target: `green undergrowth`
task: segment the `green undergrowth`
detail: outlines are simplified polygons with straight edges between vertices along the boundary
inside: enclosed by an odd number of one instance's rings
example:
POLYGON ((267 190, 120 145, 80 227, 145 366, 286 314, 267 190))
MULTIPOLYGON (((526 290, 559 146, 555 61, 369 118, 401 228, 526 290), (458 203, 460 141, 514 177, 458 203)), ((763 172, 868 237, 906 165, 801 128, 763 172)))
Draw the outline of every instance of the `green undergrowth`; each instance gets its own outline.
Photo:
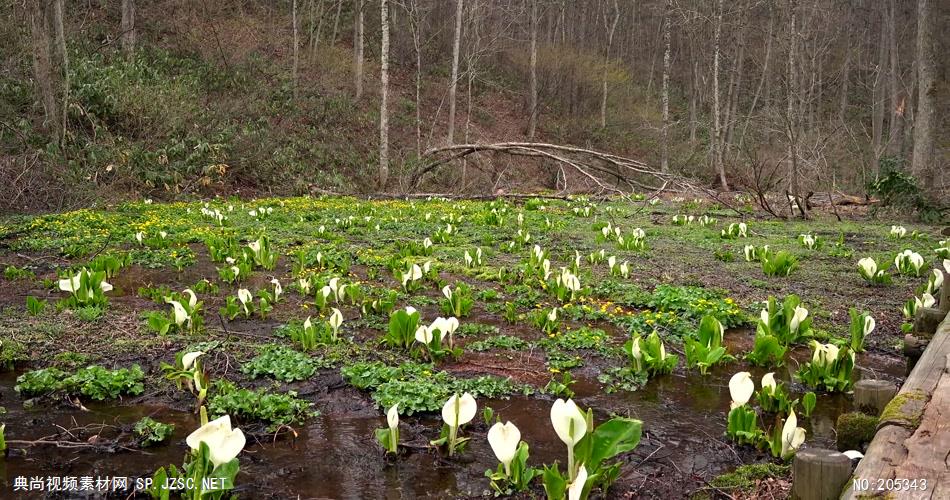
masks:
POLYGON ((144 373, 139 365, 134 365, 130 368, 125 368, 109 370, 98 365, 92 365, 78 370, 71 374, 54 367, 46 368, 27 372, 17 378, 16 391, 25 396, 38 396, 62 390, 70 394, 83 395, 95 400, 115 399, 122 395, 138 395, 144 391, 144 373))
POLYGON ((278 392, 264 388, 253 390, 245 388, 239 388, 232 382, 225 380, 218 380, 213 384, 211 394, 208 400, 209 413, 216 416, 229 415, 237 421, 263 423, 270 433, 283 425, 293 425, 301 423, 320 413, 311 408, 314 403, 298 398, 296 391, 278 392))
POLYGON ((399 405, 400 413, 411 415, 418 412, 438 411, 452 394, 468 392, 477 398, 506 398, 512 394, 531 391, 507 379, 491 376, 481 376, 473 378, 458 378, 445 371, 438 371, 430 364, 407 362, 397 366, 389 366, 381 362, 364 362, 342 367, 341 372, 344 379, 356 388, 370 391, 374 401, 380 408, 388 408, 395 404, 399 405))

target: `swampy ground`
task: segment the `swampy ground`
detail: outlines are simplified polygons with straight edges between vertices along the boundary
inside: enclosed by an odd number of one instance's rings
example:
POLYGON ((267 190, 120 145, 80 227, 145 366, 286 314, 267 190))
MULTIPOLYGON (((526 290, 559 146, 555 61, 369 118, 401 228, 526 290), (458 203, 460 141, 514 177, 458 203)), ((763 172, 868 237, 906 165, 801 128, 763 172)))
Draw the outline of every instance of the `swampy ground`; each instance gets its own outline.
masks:
MULTIPOLYGON (((348 198, 292 198, 160 204, 143 202, 50 215, 9 217, 0 221, 0 259, 6 272, 0 290, 2 357, 0 404, 10 450, 0 462, 0 488, 7 497, 17 476, 151 476, 158 467, 180 462, 188 449, 183 438, 198 426, 194 395, 163 377, 162 363, 174 364, 176 353, 202 349, 204 367, 213 384, 206 402, 212 415, 227 413, 250 437, 241 458, 238 491, 244 498, 354 498, 473 497, 491 494, 485 471, 498 465, 485 438, 488 427, 481 414, 462 432, 473 440, 459 458, 448 459, 427 445, 441 430, 438 410, 451 392, 467 389, 499 418, 514 421, 529 444, 531 466, 565 460, 564 446, 554 433, 547 415, 554 399, 568 396, 594 411, 597 422, 616 414, 643 420, 641 445, 623 456, 620 477, 604 496, 608 498, 784 495, 788 470, 776 466, 776 477, 751 488, 718 488, 709 482, 745 464, 782 463, 764 451, 735 445, 724 436, 730 401, 728 380, 736 371, 751 370, 754 380, 773 370, 796 397, 809 390, 792 377, 801 361, 811 356, 808 344, 794 346, 784 366, 770 370, 746 364, 762 300, 798 294, 814 319, 812 335, 822 341, 847 341, 850 307, 869 312, 878 323, 857 361, 855 376, 902 380, 906 370, 900 351, 903 304, 926 278, 895 276, 892 285, 870 286, 857 274, 857 259, 869 256, 886 263, 909 247, 933 262, 940 228, 906 223, 905 238, 889 238, 891 222, 852 211, 840 223, 831 214, 815 214, 815 220, 790 222, 757 217, 749 202, 740 200, 740 213, 707 201, 666 199, 657 204, 534 199, 506 202, 431 200, 362 201, 348 198), (425 324, 442 315, 442 286, 468 283, 474 305, 454 337, 463 355, 432 364, 380 342, 388 327, 388 308, 417 307, 425 324), (141 386, 100 401, 82 389, 14 390, 25 374, 54 367, 69 375, 92 364, 111 369, 142 367, 141 386), (304 351, 288 334, 307 317, 326 318, 329 310, 315 305, 315 292, 335 277, 361 291, 357 299, 336 304, 345 317, 338 342, 304 351), (680 361, 672 374, 654 377, 644 384, 624 379, 618 370, 630 363, 621 346, 634 334, 647 335, 656 330, 680 361), (729 326, 724 341, 735 360, 714 366, 706 376, 685 367, 682 342, 708 313, 729 326), (63 307, 56 279, 113 257, 117 263, 105 306, 63 307), (554 271, 582 256, 578 274, 585 296, 560 304, 547 284, 520 271, 536 244, 548 253, 554 271), (145 316, 171 313, 163 297, 192 288, 203 303, 203 325, 198 332, 155 332, 145 316), (230 284, 220 274, 226 256, 236 256, 263 234, 280 257, 272 270, 257 268, 230 284), (742 255, 745 244, 785 250, 799 257, 799 268, 786 277, 770 277, 742 255), (284 291, 266 317, 221 311, 240 289, 273 291, 275 277, 284 291), (384 409, 398 402, 402 411, 403 453, 396 459, 385 457, 372 432, 385 424, 384 409), (132 427, 145 416, 175 426, 172 436, 147 448, 132 427), (646 248, 626 251, 600 233, 607 222, 628 234, 642 227, 646 248), (407 293, 393 271, 429 261, 434 272, 407 293), (610 274, 607 262, 591 263, 588 256, 601 250, 630 264, 629 278, 610 274), (555 334, 543 334, 533 319, 557 306, 563 319, 555 334), (748 223, 748 236, 724 240, 720 231, 735 221, 748 223), (818 250, 803 248, 797 237, 806 232, 824 241, 818 250), (482 249, 482 264, 466 265, 463 254, 482 249), (697 216, 691 224, 675 225, 673 215, 697 216), (301 277, 313 285, 306 295, 296 283, 301 277), (28 296, 46 305, 28 312, 28 296), (704 227, 697 220, 702 214, 716 219, 704 227), (422 247, 426 237, 435 241, 430 251, 422 247)), ((799 421, 807 432, 806 446, 834 446, 834 420, 851 407, 850 395, 819 393, 816 413, 799 421)), ((525 497, 545 495, 538 481, 525 497)))

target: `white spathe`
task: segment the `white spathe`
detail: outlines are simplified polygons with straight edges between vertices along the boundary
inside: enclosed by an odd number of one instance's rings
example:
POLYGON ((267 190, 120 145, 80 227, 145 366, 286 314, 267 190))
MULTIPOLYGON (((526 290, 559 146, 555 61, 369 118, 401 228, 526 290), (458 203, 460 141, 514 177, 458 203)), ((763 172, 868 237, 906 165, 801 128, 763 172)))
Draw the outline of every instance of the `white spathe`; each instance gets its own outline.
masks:
POLYGON ((387 424, 390 429, 394 429, 398 427, 399 421, 398 406, 398 402, 390 408, 387 413, 387 424))
POLYGON ((166 302, 170 304, 173 308, 173 312, 175 324, 179 326, 183 324, 189 317, 187 312, 179 301, 173 300, 169 298, 166 298, 166 302))
POLYGON ((746 404, 751 397, 755 389, 753 381, 749 372, 739 372, 731 377, 728 385, 732 401, 731 406, 733 408, 746 404))
POLYGON ((876 326, 876 321, 872 316, 868 315, 864 317, 863 332, 865 336, 872 333, 876 326))
POLYGON ((510 464, 516 453, 521 439, 521 435, 520 430, 511 422, 509 421, 504 424, 498 422, 493 425, 488 432, 487 437, 489 443, 496 457, 505 467, 506 473, 510 474, 510 464))
POLYGON ((575 480, 568 486, 568 500, 580 500, 582 497, 583 491, 588 478, 588 473, 585 466, 581 463, 575 480))
POLYGON ((806 319, 808 315, 808 310, 800 306, 796 306, 790 324, 790 328, 791 332, 797 332, 802 321, 806 319))
POLYGON ((805 429, 797 426, 797 418, 793 409, 786 420, 782 430, 782 456, 786 456, 789 452, 797 450, 805 440, 805 429))
POLYGON ((774 392, 774 391, 777 386, 774 376, 774 372, 769 372, 764 375, 761 380, 761 384, 763 389, 768 388, 770 393, 774 392))
POLYGON ((557 435, 567 446, 571 447, 585 435, 587 431, 587 425, 586 418, 584 414, 571 399, 565 401, 559 397, 552 406, 550 414, 551 421, 557 435))
POLYGON ((186 438, 186 442, 191 449, 198 450, 201 442, 206 443, 209 449, 209 458, 216 467, 232 460, 240 453, 246 442, 243 432, 238 428, 232 429, 229 415, 225 415, 202 426, 193 432, 186 438))
POLYGON ((340 310, 336 308, 332 308, 332 312, 329 318, 329 324, 335 331, 339 329, 343 322, 343 316, 340 310))
POLYGON ((199 357, 205 354, 203 351, 193 351, 185 354, 182 358, 182 364, 184 370, 190 370, 194 365, 198 357, 199 357))
POLYGON ((442 410, 442 417, 445 423, 451 427, 458 427, 471 421, 475 416, 477 409, 477 404, 473 396, 466 391, 460 398, 458 394, 453 394, 445 404, 442 410))

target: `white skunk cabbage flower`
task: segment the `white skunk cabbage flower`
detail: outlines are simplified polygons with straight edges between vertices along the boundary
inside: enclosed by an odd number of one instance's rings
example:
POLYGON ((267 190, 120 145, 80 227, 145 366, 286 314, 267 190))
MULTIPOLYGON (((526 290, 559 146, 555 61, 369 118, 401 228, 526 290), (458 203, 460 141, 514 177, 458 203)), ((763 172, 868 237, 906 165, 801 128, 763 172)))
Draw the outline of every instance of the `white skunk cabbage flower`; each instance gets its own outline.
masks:
POLYGON ((769 372, 762 377, 761 382, 762 387, 764 392, 767 388, 767 392, 770 394, 774 393, 774 391, 777 386, 774 376, 774 372, 769 372))
POLYGON ((793 409, 786 420, 782 430, 782 456, 784 457, 798 449, 805 440, 805 429, 797 426, 797 418, 793 409))
POLYGON ((568 447, 572 447, 576 443, 587 433, 587 425, 586 418, 584 414, 571 399, 565 400, 558 398, 552 406, 550 414, 551 421, 557 435, 568 447))
POLYGON ((445 404, 442 410, 442 417, 445 423, 451 427, 456 428, 469 422, 474 418, 477 410, 477 404, 471 393, 465 392, 460 398, 458 394, 453 394, 445 404))
POLYGON ((739 372, 732 376, 728 384, 731 398, 732 399, 731 408, 735 408, 743 405, 747 403, 755 390, 754 383, 749 372, 739 372))
POLYGON ((184 370, 190 370, 194 365, 198 357, 199 357, 205 354, 203 351, 193 351, 185 354, 182 358, 182 364, 184 370))
POLYGON ((506 473, 510 475, 510 465, 516 453, 521 440, 521 435, 520 430, 511 422, 509 421, 504 424, 498 422, 493 425, 488 432, 487 439, 496 457, 504 466, 506 473))
POLYGON ((202 441, 207 444, 210 454, 209 458, 216 467, 229 462, 235 458, 243 448, 246 442, 243 432, 239 428, 231 429, 230 416, 226 415, 202 426, 193 432, 186 438, 186 442, 192 450, 198 450, 202 441))
POLYGON ((396 429, 399 423, 398 402, 390 408, 387 413, 387 424, 390 429, 396 429))

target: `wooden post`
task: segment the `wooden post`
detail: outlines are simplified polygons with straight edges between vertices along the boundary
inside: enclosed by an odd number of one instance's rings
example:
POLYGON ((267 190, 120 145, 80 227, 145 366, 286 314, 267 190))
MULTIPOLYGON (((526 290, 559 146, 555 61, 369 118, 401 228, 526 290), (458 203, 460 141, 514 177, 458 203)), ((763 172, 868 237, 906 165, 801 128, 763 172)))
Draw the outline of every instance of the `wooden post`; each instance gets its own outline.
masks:
POLYGON ((937 308, 944 315, 950 314, 950 273, 943 269, 939 269, 939 272, 943 273, 943 283, 940 290, 937 308))
POLYGON ((851 476, 851 460, 844 454, 836 451, 825 449, 805 449, 797 452, 794 458, 792 469, 793 473, 792 498, 802 500, 829 500, 838 499, 844 486, 851 476))
POLYGON ((854 402, 856 407, 861 411, 875 416, 879 416, 887 404, 896 394, 898 390, 896 384, 883 380, 867 379, 856 382, 854 386, 854 402))
POLYGON ((914 320, 914 333, 923 334, 928 337, 932 336, 936 332, 937 328, 944 319, 947 314, 939 309, 933 308, 926 308, 922 307, 917 310, 914 320))

